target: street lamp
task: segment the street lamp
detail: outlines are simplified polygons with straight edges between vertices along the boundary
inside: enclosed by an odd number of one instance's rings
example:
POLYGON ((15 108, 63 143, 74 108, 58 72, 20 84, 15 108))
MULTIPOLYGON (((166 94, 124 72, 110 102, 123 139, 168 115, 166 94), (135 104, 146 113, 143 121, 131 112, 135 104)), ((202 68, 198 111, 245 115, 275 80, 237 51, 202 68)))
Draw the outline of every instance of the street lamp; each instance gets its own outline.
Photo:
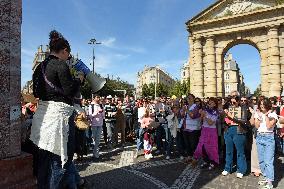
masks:
POLYGON ((94 38, 90 39, 90 41, 88 43, 88 44, 93 45, 93 55, 92 60, 93 58, 92 63, 92 67, 93 69, 92 68, 93 73, 95 73, 94 70, 94 63, 95 57, 94 50, 94 46, 97 44, 103 44, 101 42, 97 42, 95 38, 94 38))

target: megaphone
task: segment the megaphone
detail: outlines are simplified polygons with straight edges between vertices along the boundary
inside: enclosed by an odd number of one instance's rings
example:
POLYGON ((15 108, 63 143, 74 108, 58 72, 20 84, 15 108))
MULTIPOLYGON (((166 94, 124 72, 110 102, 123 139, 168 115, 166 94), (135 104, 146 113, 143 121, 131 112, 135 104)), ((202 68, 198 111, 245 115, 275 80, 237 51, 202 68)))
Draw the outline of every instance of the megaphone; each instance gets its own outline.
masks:
POLYGON ((90 69, 79 59, 72 57, 71 57, 67 60, 67 64, 71 70, 75 72, 74 75, 84 74, 84 76, 87 81, 90 85, 93 93, 97 92, 98 91, 105 85, 106 81, 106 79, 101 77, 97 74, 92 73, 90 69))

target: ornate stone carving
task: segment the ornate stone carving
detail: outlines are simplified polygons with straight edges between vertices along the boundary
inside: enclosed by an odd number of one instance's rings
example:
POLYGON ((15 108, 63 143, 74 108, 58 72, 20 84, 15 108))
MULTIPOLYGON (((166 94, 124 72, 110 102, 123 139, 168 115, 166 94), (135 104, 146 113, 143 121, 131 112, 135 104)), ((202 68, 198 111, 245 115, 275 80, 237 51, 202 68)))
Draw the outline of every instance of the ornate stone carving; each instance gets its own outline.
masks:
POLYGON ((264 8, 268 8, 272 6, 270 4, 266 4, 261 1, 253 0, 255 1, 249 0, 233 0, 231 3, 227 4, 227 6, 219 12, 213 16, 214 18, 219 17, 229 16, 236 15, 248 12, 253 12, 251 11, 258 10, 264 8))

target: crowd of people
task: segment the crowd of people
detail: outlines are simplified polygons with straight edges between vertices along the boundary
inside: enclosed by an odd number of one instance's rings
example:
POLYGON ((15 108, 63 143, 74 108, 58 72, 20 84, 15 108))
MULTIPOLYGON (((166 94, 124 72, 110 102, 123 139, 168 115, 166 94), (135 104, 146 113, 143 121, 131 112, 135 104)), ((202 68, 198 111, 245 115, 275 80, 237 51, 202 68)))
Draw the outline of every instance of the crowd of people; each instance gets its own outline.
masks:
MULTIPOLYGON (((100 160, 99 151, 101 138, 104 138, 104 144, 108 150, 118 146, 123 147, 127 144, 133 144, 135 140, 137 147, 135 157, 143 154, 146 159, 154 158, 155 155, 164 154, 166 159, 178 155, 181 160, 196 167, 200 161, 199 167, 213 170, 223 162, 225 163, 224 171, 221 174, 225 176, 233 172, 234 160, 234 152, 236 157, 237 171, 236 176, 241 179, 249 170, 256 176, 262 178, 259 183, 267 188, 272 188, 272 183, 274 180, 274 160, 275 154, 284 154, 283 143, 284 130, 279 120, 284 117, 284 99, 273 97, 269 99, 262 96, 258 97, 240 97, 235 91, 233 95, 223 98, 207 98, 201 99, 191 94, 183 98, 176 98, 162 97, 154 99, 145 98, 136 100, 132 97, 126 96, 126 98, 112 97, 111 95, 104 97, 94 94, 91 100, 82 99, 80 105, 83 110, 79 114, 86 118, 87 123, 90 127, 76 128, 75 135, 75 150, 78 160, 82 160, 83 156, 88 154, 88 150, 92 149, 94 159, 100 160), (248 160, 251 164, 250 170, 248 167, 248 160)), ((35 111, 33 106, 29 103, 22 108, 30 114, 35 111)))
POLYGON ((66 62, 70 55, 71 48, 67 40, 58 31, 51 31, 50 36, 50 47, 51 53, 35 70, 33 77, 33 94, 36 99, 34 103, 26 103, 23 98, 22 110, 23 132, 21 149, 34 155, 34 173, 37 178, 38 188, 83 188, 86 181, 80 177, 74 163, 74 152, 81 161, 91 148, 93 157, 96 161, 100 161, 100 147, 104 145, 109 149, 119 146, 123 148, 129 143, 136 144, 135 158, 143 154, 147 160, 163 154, 167 160, 177 155, 184 163, 210 170, 214 170, 218 166, 225 164, 222 175, 226 176, 234 171, 234 165, 236 164, 236 177, 241 179, 249 170, 256 176, 260 178, 259 182, 260 188, 273 188, 274 174, 274 160, 277 155, 283 155, 284 119, 284 99, 275 97, 268 98, 261 96, 242 97, 235 91, 225 98, 217 97, 204 98, 202 99, 190 94, 179 98, 175 97, 145 98, 137 99, 127 96, 123 98, 109 96, 103 97, 95 93, 90 100, 78 98, 78 94, 86 76, 84 74, 73 77, 66 62), (102 137, 104 140, 104 144, 100 144, 102 137), (250 161, 250 170, 248 167, 250 161))

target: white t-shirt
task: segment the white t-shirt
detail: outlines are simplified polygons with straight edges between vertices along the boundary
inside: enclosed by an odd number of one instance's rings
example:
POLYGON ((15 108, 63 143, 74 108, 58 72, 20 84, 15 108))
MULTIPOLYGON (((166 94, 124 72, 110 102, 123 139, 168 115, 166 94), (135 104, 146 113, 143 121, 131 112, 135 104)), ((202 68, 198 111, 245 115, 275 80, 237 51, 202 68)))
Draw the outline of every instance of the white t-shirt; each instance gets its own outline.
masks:
POLYGON ((138 122, 141 123, 144 116, 146 112, 146 108, 144 107, 139 107, 138 110, 138 122))
POLYGON ((210 128, 216 128, 216 122, 218 118, 218 116, 216 115, 208 114, 210 113, 206 112, 206 116, 205 117, 215 122, 211 125, 209 125, 207 121, 204 119, 203 123, 203 127, 210 128))
MULTIPOLYGON (((193 119, 188 115, 187 114, 186 121, 186 129, 189 130, 200 130, 201 128, 201 122, 200 117, 193 119)), ((190 108, 189 106, 189 111, 193 111, 195 109, 196 105, 197 104, 193 104, 190 108)))
MULTIPOLYGON (((254 118, 257 119, 261 120, 260 127, 258 128, 258 132, 261 132, 272 133, 274 129, 274 127, 270 128, 267 128, 266 123, 266 118, 265 114, 261 113, 260 114, 259 116, 257 113, 255 113, 254 118)), ((277 122, 278 118, 278 117, 276 113, 274 112, 270 113, 268 115, 269 118, 272 118, 276 119, 277 122)))

